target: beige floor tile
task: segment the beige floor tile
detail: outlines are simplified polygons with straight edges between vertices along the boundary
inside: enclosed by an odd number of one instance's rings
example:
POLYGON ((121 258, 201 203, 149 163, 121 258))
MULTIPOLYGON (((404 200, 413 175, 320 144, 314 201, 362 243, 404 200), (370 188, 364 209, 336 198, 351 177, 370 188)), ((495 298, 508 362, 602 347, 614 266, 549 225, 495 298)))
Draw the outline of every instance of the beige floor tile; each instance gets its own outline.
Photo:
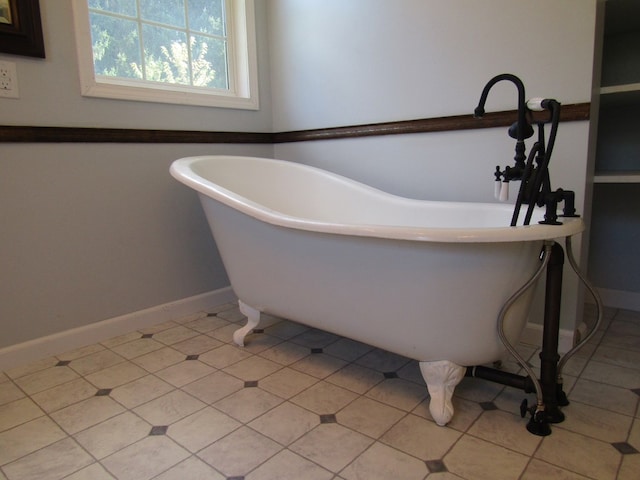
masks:
POLYGON ((251 333, 245 339, 245 346, 243 347, 246 351, 254 354, 258 354, 271 348, 283 342, 283 340, 277 337, 269 335, 263 333, 255 334, 251 333))
POLYGON ((372 351, 374 348, 369 345, 353 340, 345 338, 341 338, 327 346, 323 349, 325 353, 335 356, 349 362, 353 362, 364 355, 372 351))
POLYGON ((259 381, 260 388, 286 399, 291 398, 319 381, 317 378, 305 374, 289 368, 283 368, 259 381))
POLYGON ((164 347, 164 344, 151 338, 140 338, 130 342, 128 342, 114 347, 110 350, 127 359, 131 359, 160 349, 164 347))
POLYGON ((616 474, 621 458, 620 453, 608 443, 565 430, 561 428, 554 428, 552 434, 544 438, 534 457, 551 464, 598 480, 612 480, 616 478, 616 474))
POLYGON ((260 352, 260 356, 282 365, 290 365, 307 356, 310 355, 310 350, 306 347, 290 342, 282 342, 264 351, 260 352))
POLYGON ((342 368, 348 363, 343 360, 323 353, 324 354, 311 354, 290 365, 290 367, 294 369, 321 379, 325 378, 342 368))
POLYGON ((167 432, 168 435, 179 444, 191 452, 195 453, 233 431, 240 427, 242 424, 229 416, 211 407, 207 407, 171 425, 167 432))
POLYGON ((249 426, 254 429, 283 445, 287 446, 308 432, 313 428, 320 424, 320 416, 289 402, 284 402, 251 422, 249 426))
POLYGON ((132 362, 152 373, 178 363, 185 360, 185 355, 170 347, 164 347, 160 349, 133 359, 132 362))
POLYGON ((389 378, 379 383, 368 391, 365 395, 376 400, 408 412, 414 409, 418 405, 427 397, 428 393, 426 386, 417 384, 400 378, 389 378))
POLYGON ((172 320, 164 322, 154 325, 140 329, 139 332, 143 334, 150 334, 154 335, 159 333, 179 326, 179 323, 172 320))
POLYGON ((239 309, 238 305, 234 305, 233 307, 225 309, 217 313, 217 316, 226 320, 230 322, 238 323, 246 321, 246 317, 239 309))
POLYGON ((105 470, 103 466, 98 463, 94 463, 84 468, 69 476, 65 477, 65 480, 114 480, 114 477, 105 470))
POLYGON ((291 339, 291 341, 300 345, 310 348, 321 348, 326 347, 331 344, 340 339, 341 337, 323 330, 314 328, 310 328, 291 339))
POLYGON ((358 396, 350 391, 326 382, 319 382, 292 398, 291 402, 303 407, 318 414, 332 414, 337 412, 353 401, 358 396))
POLYGON ((223 370, 227 373, 246 381, 252 381, 259 380, 281 369, 281 365, 261 357, 257 356, 252 356, 227 367, 223 370))
POLYGON ((140 440, 148 435, 151 429, 151 425, 141 419, 137 416, 127 411, 110 419, 98 424, 75 435, 76 440, 90 453, 97 459, 101 459, 111 454, 140 440))
POLYGON ((68 438, 59 441, 49 446, 23 457, 18 460, 2 467, 9 480, 58 480, 92 463, 93 459, 79 446, 72 439, 68 438))
POLYGON ((129 362, 124 362, 91 374, 85 377, 88 381, 100 389, 115 388, 119 386, 130 382, 148 374, 145 370, 129 362))
POLYGON ((383 381, 384 377, 382 373, 371 369, 354 364, 349 364, 326 378, 326 381, 350 390, 359 394, 363 394, 379 383, 383 381))
POLYGON ((72 350, 56 356, 59 360, 70 361, 74 360, 105 350, 104 346, 100 344, 92 344, 72 350))
POLYGON ((333 472, 337 473, 361 454, 368 447, 373 443, 372 439, 335 423, 329 423, 320 425, 289 446, 289 449, 333 472))
MULTIPOLYGON (((452 402, 454 410, 454 414, 452 420, 445 426, 465 433, 469 428, 483 412, 482 408, 477 403, 454 396, 452 402)), ((428 397, 410 412, 416 415, 425 418, 430 421, 434 421, 429 409, 430 398, 428 397)))
POLYGON ((340 475, 347 480, 386 480, 390 479, 417 480, 421 480, 427 475, 428 471, 425 463, 415 458, 380 443, 376 442, 367 450, 341 472, 340 475))
POLYGON ((245 480, 328 480, 334 478, 332 473, 288 450, 283 450, 267 461, 245 476, 245 480))
POLYGON ((205 407, 204 403, 189 395, 179 390, 174 390, 134 409, 133 411, 154 426, 164 426, 169 425, 205 407))
POLYGON ((149 436, 119 451, 104 459, 101 463, 119 480, 146 480, 152 478, 189 457, 190 453, 165 436, 149 436))
POLYGON ((519 416, 499 410, 490 410, 483 413, 467 432, 474 436, 529 456, 533 454, 543 438, 542 437, 530 434, 526 429, 526 425, 527 421, 519 416))
POLYGON ((56 366, 14 379, 16 384, 29 395, 43 391, 61 384, 66 383, 79 377, 79 375, 67 366, 56 366))
POLYGON ((199 452, 198 456, 207 463, 228 477, 245 475, 249 472, 280 451, 282 447, 272 440, 247 427, 242 427, 199 452))
POLYGON ((41 417, 0 433, 0 465, 4 465, 42 448, 65 438, 66 434, 48 417, 41 417))
POLYGON ((434 460, 441 459, 445 454, 455 443, 461 436, 460 432, 447 427, 441 427, 432 422, 414 415, 407 415, 395 425, 380 438, 381 442, 423 460, 434 460))
POLYGON ((637 480, 638 476, 638 472, 640 472, 640 455, 636 454, 631 455, 625 455, 623 458, 618 475, 617 480, 637 480))
POLYGON ((244 382, 237 378, 227 374, 221 371, 217 371, 181 388, 188 393, 208 404, 214 403, 223 398, 236 392, 244 387, 244 382))
POLYGON ((632 421, 632 417, 630 417, 587 405, 575 401, 563 409, 565 416, 565 420, 558 427, 605 441, 610 442, 621 442, 626 440, 632 421))
POLYGON ((628 389, 609 385, 584 379, 578 379, 570 392, 568 397, 570 402, 575 401, 626 415, 634 415, 639 399, 638 395, 628 389))
POLYGON ((188 322, 183 324, 184 326, 196 331, 200 333, 206 333, 228 325, 230 323, 223 319, 213 316, 215 317, 202 317, 188 322))
POLYGON ((183 341, 189 338, 194 337, 199 333, 180 325, 175 327, 167 329, 153 335, 153 339, 158 342, 162 343, 166 345, 172 345, 183 341))
POLYGON ((192 456, 180 463, 172 467, 161 475, 157 476, 154 480, 225 480, 224 476, 196 457, 192 456))
POLYGON ((219 401, 214 404, 214 407, 226 413, 241 422, 246 423, 254 419, 275 407, 284 401, 283 399, 259 388, 243 388, 219 401))
POLYGON ((122 357, 107 349, 103 349, 94 353, 71 361, 69 367, 79 374, 84 376, 89 374, 117 364, 126 360, 122 357))
POLYGON ((38 393, 30 396, 42 409, 48 413, 55 411, 91 397, 95 395, 97 391, 96 387, 92 385, 82 378, 78 378, 69 382, 38 393))
POLYGON ((487 402, 492 401, 502 392, 505 387, 499 384, 476 378, 466 377, 456 386, 454 394, 455 395, 470 401, 478 402, 487 402))
POLYGON ((630 444, 640 452, 640 419, 635 419, 631 429, 627 440, 629 444, 630 444))
POLYGON ((544 479, 563 480, 589 480, 589 478, 561 468, 536 459, 532 459, 520 480, 540 480, 544 479))
POLYGON ((596 351, 591 359, 601 362, 629 368, 640 369, 640 350, 629 350, 601 345, 596 351))
POLYGON ((382 372, 395 372, 403 367, 411 361, 407 358, 387 351, 376 348, 358 359, 356 364, 382 372))
POLYGON ((365 397, 359 397, 343 409, 337 413, 336 417, 339 424, 346 426, 358 432, 377 439, 403 417, 407 414, 400 410, 365 397))
POLYGON ((115 388, 110 394, 111 398, 117 401, 129 409, 131 409, 157 398, 172 391, 175 387, 152 375, 147 375, 133 381, 115 388))
MULTIPOLYGON (((242 327, 237 323, 229 323, 228 325, 224 326, 212 331, 206 333, 208 335, 224 343, 228 344, 232 344, 233 335, 235 331, 242 327)), ((234 343, 233 346, 239 348, 243 348, 236 346, 234 343)), ((242 323, 245 324, 244 320, 242 323)))
POLYGON ((155 372, 156 376, 176 387, 181 387, 210 374, 215 372, 215 369, 204 363, 197 360, 186 360, 159 371, 155 372))
POLYGON ((68 434, 74 434, 119 414, 123 412, 124 408, 115 401, 107 396, 95 396, 56 411, 51 414, 52 419, 62 427, 68 434))
POLYGON ((222 345, 222 342, 206 335, 198 335, 172 345, 172 348, 186 355, 199 355, 222 345))
POLYGON ((132 341, 141 338, 142 333, 138 331, 134 331, 132 332, 108 339, 104 341, 100 342, 100 344, 108 348, 112 348, 118 345, 132 341))
POLYGON ((523 455, 474 437, 467 435, 461 438, 444 458, 444 463, 449 471, 466 479, 481 480, 511 480, 519 478, 527 465, 529 457, 523 455))
POLYGON ((55 357, 49 357, 24 365, 18 366, 5 371, 4 373, 10 378, 15 380, 15 379, 35 373, 49 368, 55 366, 58 362, 60 360, 55 357))
POLYGON ((25 397, 5 404, 0 407, 0 432, 4 431, 44 415, 44 412, 29 398, 25 397))
POLYGON ((272 326, 267 327, 264 331, 268 334, 274 336, 284 339, 290 339, 299 335, 310 329, 308 327, 301 324, 286 320, 284 320, 272 326))
POLYGON ((7 382, 0 383, 0 406, 5 404, 25 397, 24 393, 10 381, 5 381, 7 382))
POLYGON ((227 367, 240 361, 246 359, 252 355, 251 353, 245 351, 239 347, 230 345, 224 345, 209 351, 199 356, 199 360, 213 367, 220 369, 227 367))

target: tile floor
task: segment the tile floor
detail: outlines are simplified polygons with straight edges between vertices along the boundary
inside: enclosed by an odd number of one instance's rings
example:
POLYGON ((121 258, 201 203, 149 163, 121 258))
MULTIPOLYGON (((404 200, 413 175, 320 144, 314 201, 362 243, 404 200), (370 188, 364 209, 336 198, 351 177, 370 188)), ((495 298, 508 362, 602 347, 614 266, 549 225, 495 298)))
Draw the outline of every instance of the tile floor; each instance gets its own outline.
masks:
MULTIPOLYGON (((0 374, 0 480, 55 479, 185 480, 390 479, 471 480, 494 479, 639 479, 640 473, 640 313, 609 310, 596 338, 568 363, 565 382, 571 404, 563 409, 567 418, 546 438, 529 434, 518 411, 524 392, 474 378, 465 378, 455 391, 456 416, 447 427, 437 427, 428 414, 427 392, 415 362, 344 338, 269 316, 248 339, 245 349, 230 344, 232 332, 243 319, 236 305, 228 304, 207 313, 131 333, 0 374)), ((539 357, 534 346, 518 345, 533 366, 539 357)), ((519 365, 506 361, 503 367, 515 372, 519 365)))

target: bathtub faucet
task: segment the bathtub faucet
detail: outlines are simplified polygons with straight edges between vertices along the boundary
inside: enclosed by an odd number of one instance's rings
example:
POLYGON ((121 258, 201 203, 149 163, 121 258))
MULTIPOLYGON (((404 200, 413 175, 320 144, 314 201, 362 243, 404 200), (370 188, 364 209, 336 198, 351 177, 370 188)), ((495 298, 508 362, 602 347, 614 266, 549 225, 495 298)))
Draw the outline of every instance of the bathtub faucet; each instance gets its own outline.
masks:
POLYGON ((512 82, 516 85, 518 92, 518 119, 509 129, 509 136, 516 139, 515 154, 515 167, 506 167, 504 172, 500 172, 499 167, 496 173, 500 173, 505 182, 512 180, 520 180, 525 170, 525 161, 526 157, 524 140, 532 136, 534 132, 526 117, 527 109, 525 98, 525 88, 523 82, 515 75, 505 73, 493 77, 485 86, 482 92, 478 105, 474 111, 474 118, 482 118, 485 113, 485 105, 490 89, 497 83, 503 80, 507 80, 512 82))
POLYGON ((496 182, 495 196, 505 202, 508 197, 508 182, 518 179, 521 183, 510 226, 516 226, 520 210, 523 204, 528 204, 524 225, 529 225, 535 206, 546 207, 545 218, 539 223, 554 225, 560 224, 556 210, 559 203, 564 201, 563 217, 576 217, 574 205, 574 192, 560 189, 552 191, 548 167, 553 149, 560 118, 560 103, 553 99, 535 98, 525 102, 525 90, 522 81, 516 76, 509 74, 502 74, 494 77, 484 87, 479 103, 474 112, 475 118, 482 118, 488 93, 495 83, 504 80, 512 81, 518 89, 518 120, 509 129, 509 135, 516 140, 515 167, 506 166, 501 172, 499 165, 494 173, 496 182), (527 119, 527 113, 547 110, 550 114, 550 119, 535 122, 538 128, 538 139, 531 149, 528 158, 526 157, 524 140, 532 136, 535 131, 527 119), (551 122, 549 141, 545 145, 545 123, 551 122))

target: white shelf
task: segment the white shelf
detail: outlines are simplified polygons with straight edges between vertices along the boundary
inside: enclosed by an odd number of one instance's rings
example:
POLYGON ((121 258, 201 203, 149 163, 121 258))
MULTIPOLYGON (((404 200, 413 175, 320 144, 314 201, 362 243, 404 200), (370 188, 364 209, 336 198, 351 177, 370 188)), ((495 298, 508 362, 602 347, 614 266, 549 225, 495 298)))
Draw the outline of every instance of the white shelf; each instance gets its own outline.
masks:
POLYGON ((600 94, 603 95, 614 94, 618 94, 630 92, 640 92, 640 83, 632 83, 628 84, 616 85, 611 86, 601 87, 600 90, 600 94))
POLYGON ((594 183, 640 183, 640 171, 629 171, 627 172, 622 171, 618 172, 601 172, 594 175, 594 183))

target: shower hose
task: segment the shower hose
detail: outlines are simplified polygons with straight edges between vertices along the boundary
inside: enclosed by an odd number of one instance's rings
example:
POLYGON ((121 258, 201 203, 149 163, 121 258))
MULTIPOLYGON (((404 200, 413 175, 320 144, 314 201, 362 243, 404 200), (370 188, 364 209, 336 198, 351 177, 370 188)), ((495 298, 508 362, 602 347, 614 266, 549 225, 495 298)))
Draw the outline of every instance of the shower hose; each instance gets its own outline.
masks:
MULTIPOLYGON (((498 318, 498 328, 499 338, 509 352, 525 370, 531 379, 535 388, 537 401, 536 412, 544 411, 544 404, 542 388, 536 374, 527 362, 510 343, 506 337, 504 330, 504 322, 506 314, 510 307, 534 284, 545 269, 549 261, 553 241, 545 241, 541 257, 541 265, 529 280, 507 300, 500 312, 498 318)), ((558 363, 557 374, 557 384, 563 384, 562 371, 568 360, 594 336, 601 323, 603 314, 602 302, 598 293, 580 270, 574 258, 571 243, 571 237, 566 237, 565 241, 567 257, 573 270, 592 296, 595 302, 597 310, 597 318, 590 332, 571 349, 563 355, 558 363)))

